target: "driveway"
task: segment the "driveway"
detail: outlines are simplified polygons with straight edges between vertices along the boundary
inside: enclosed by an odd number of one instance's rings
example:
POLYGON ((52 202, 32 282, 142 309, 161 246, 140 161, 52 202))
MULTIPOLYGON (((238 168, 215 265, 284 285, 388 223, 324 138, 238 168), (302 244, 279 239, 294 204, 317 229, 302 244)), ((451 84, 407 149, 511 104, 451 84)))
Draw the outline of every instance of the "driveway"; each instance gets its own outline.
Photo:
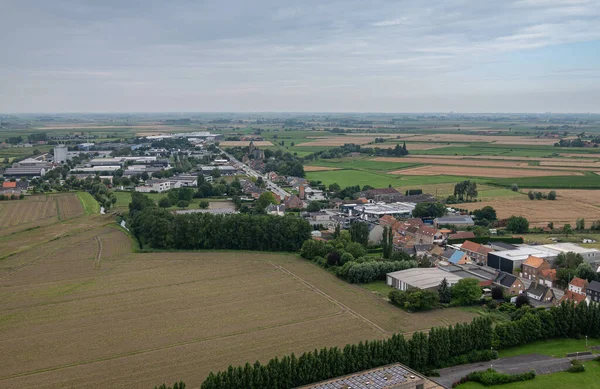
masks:
MULTIPOLYGON (((452 384, 471 372, 484 370, 491 367, 500 372, 513 374, 517 373, 521 373, 533 370, 539 375, 553 373, 563 371, 570 367, 571 358, 558 358, 537 354, 523 355, 498 359, 486 362, 480 362, 472 364, 462 365, 452 367, 439 370, 441 376, 433 379, 441 385, 449 389, 452 384)), ((598 355, 580 356, 579 360, 591 360, 598 355)))

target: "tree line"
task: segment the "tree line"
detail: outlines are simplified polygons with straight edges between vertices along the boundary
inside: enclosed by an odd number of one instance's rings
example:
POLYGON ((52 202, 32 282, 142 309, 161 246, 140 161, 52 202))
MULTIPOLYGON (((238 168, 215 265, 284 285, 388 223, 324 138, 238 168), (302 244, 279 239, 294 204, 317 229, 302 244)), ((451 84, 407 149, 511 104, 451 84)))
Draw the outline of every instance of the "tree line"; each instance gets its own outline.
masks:
POLYGON ((163 249, 219 249, 273 251, 298 251, 306 240, 310 238, 311 227, 309 223, 300 218, 289 216, 252 215, 247 214, 216 215, 208 213, 173 214, 166 210, 157 207, 153 200, 140 193, 134 192, 129 206, 130 214, 130 229, 139 242, 142 248, 163 249))
POLYGON ((583 336, 600 337, 600 304, 563 304, 550 310, 542 309, 522 308, 513 313, 510 322, 492 325, 492 319, 485 317, 476 318, 470 323, 432 328, 429 333, 417 332, 408 341, 402 334, 395 334, 390 338, 383 340, 368 341, 346 346, 342 349, 335 347, 307 352, 297 357, 293 354, 280 358, 273 358, 266 365, 259 362, 236 367, 231 366, 225 371, 211 372, 200 389, 286 389, 305 385, 394 363, 400 363, 420 372, 428 372, 432 369, 493 359, 498 355, 490 348, 499 349, 521 345, 534 341, 559 337, 566 338, 579 338, 583 336))

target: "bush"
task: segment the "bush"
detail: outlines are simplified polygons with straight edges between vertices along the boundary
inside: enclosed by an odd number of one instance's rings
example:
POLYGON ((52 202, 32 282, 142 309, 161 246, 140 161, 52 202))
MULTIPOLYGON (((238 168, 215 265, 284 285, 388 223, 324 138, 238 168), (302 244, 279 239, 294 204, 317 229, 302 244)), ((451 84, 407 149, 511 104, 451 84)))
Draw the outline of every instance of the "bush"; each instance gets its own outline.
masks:
POLYGON ((184 200, 180 200, 177 202, 177 206, 181 208, 187 208, 189 205, 189 201, 184 200))
POLYGON ((209 202, 205 200, 203 200, 199 202, 199 208, 202 209, 207 209, 209 206, 209 202))
POLYGON ((499 385, 535 379, 536 374, 533 370, 525 373, 515 374, 510 374, 500 373, 491 368, 484 371, 473 372, 464 377, 452 385, 453 388, 461 384, 471 381, 480 383, 485 386, 490 386, 499 385))
POLYGON ((571 373, 580 373, 585 371, 585 368, 581 361, 577 360, 572 360, 571 362, 571 366, 567 371, 571 373))
POLYGON ((391 302, 396 305, 411 311, 423 311, 432 309, 436 307, 439 300, 438 292, 426 290, 413 290, 403 291, 395 290, 390 292, 388 296, 391 302))
POLYGON ((489 350, 475 350, 466 354, 460 355, 443 361, 440 367, 441 368, 454 366, 487 361, 493 360, 498 358, 498 354, 497 351, 489 350))

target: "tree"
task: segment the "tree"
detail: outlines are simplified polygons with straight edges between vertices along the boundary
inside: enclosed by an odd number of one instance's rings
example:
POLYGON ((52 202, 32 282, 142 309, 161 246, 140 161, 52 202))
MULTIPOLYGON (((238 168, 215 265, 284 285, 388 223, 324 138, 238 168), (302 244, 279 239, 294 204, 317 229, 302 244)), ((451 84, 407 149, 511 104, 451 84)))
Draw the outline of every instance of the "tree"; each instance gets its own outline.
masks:
POLYGON ((336 266, 340 264, 341 256, 339 252, 337 251, 333 251, 327 255, 327 264, 330 266, 336 266))
POLYGON ((180 200, 177 202, 177 206, 181 208, 187 208, 189 206, 189 202, 185 200, 180 200))
POLYGON ((529 297, 525 294, 520 294, 516 299, 515 304, 517 308, 520 308, 524 306, 530 306, 530 304, 529 297))
POLYGON ((526 233, 529 229, 529 223, 527 219, 521 216, 511 216, 508 220, 507 222, 506 229, 511 232, 514 233, 526 233))
POLYGON ((396 290, 389 293, 388 297, 392 303, 410 311, 423 311, 432 309, 437 306, 439 299, 438 293, 434 291, 424 290, 418 290, 398 291, 396 290))
POLYGON ((216 167, 211 171, 210 175, 214 178, 218 178, 222 176, 221 175, 220 170, 216 167))
POLYGON ((492 291, 491 295, 494 300, 502 300, 504 297, 504 293, 503 288, 498 286, 494 286, 492 289, 492 291))
POLYGON ((515 182, 512 186, 512 191, 517 192, 519 191, 519 187, 515 182))
POLYGON ((563 227, 563 232, 567 238, 570 234, 574 233, 573 232, 572 228, 570 224, 565 224, 563 227))
POLYGON ((528 196, 530 200, 534 200, 535 199, 535 195, 533 191, 529 191, 528 194, 528 196))
POLYGON ((424 218, 430 217, 434 218, 444 216, 447 212, 445 205, 441 203, 437 202, 431 203, 424 202, 416 205, 412 212, 413 217, 417 217, 424 218))
POLYGON ((549 222, 547 226, 550 230, 554 230, 554 224, 553 222, 549 222))
POLYGON ((202 209, 207 209, 209 206, 209 202, 205 200, 201 200, 199 203, 199 208, 202 209))
POLYGON ((543 198, 543 194, 540 192, 535 192, 535 196, 536 200, 541 200, 543 198))
POLYGON ((490 206, 486 206, 482 208, 474 211, 473 210, 473 215, 478 219, 486 219, 490 221, 494 221, 497 220, 497 216, 496 212, 494 208, 490 206))
POLYGON ((579 265, 579 264, 583 263, 583 258, 580 254, 573 252, 568 252, 566 253, 562 253, 558 254, 556 261, 556 266, 560 268, 576 269, 579 265))
POLYGON ((547 199, 550 200, 556 200, 557 194, 556 196, 556 191, 550 191, 548 194, 547 199))
POLYGON ((440 303, 444 303, 446 304, 451 302, 451 296, 452 298, 451 289, 445 277, 441 282, 439 286, 438 291, 440 303))
POLYGON ((593 269, 590 263, 585 262, 578 265, 576 270, 575 272, 579 278, 585 279, 589 282, 590 282, 596 279, 596 273, 593 269))
POLYGON ((306 209, 307 212, 319 212, 321 209, 321 205, 319 202, 315 201, 311 201, 308 205, 306 209))
POLYGON ((165 198, 160 199, 158 203, 159 207, 164 208, 168 208, 172 206, 172 202, 171 201, 168 197, 163 197, 165 198))
POLYGON ((477 279, 469 278, 464 278, 460 280, 451 288, 452 298, 454 300, 460 305, 470 305, 480 300, 482 293, 481 289, 479 286, 479 282, 477 279))
POLYGON ((576 230, 580 230, 580 231, 585 229, 585 220, 582 218, 576 220, 576 230))
POLYGON ((340 236, 341 228, 340 224, 339 223, 335 225, 334 233, 333 234, 333 238, 336 239, 340 236))
POLYGON ((256 206, 260 211, 265 210, 266 207, 271 204, 276 204, 276 199, 273 193, 269 191, 266 191, 260 195, 257 201, 256 206))
POLYGON ((351 224, 350 231, 351 241, 359 243, 366 247, 368 245, 369 231, 368 225, 365 223, 356 221, 351 224))
POLYGON ((393 242, 394 232, 392 228, 387 226, 385 226, 383 232, 381 243, 383 250, 383 258, 388 259, 390 258, 393 250, 393 242))
POLYGON ((335 183, 329 185, 329 191, 332 192, 339 192, 341 189, 339 184, 335 183))
POLYGON ((575 276, 575 272, 573 269, 563 268, 559 268, 558 270, 557 268, 556 281, 556 286, 557 286, 563 289, 567 288, 567 287, 570 282, 575 276))
POLYGON ((465 180, 467 181, 460 182, 455 185, 454 192, 454 196, 456 196, 458 200, 463 201, 466 197, 466 201, 473 200, 478 196, 477 185, 475 181, 465 180))

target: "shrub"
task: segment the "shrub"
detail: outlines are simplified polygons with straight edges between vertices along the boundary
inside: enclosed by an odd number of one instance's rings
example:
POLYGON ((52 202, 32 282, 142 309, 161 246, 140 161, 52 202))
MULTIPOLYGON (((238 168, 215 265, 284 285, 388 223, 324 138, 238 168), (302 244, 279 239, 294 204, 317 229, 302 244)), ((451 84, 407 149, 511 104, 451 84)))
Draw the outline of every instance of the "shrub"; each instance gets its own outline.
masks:
POLYGON ((456 382, 452 386, 453 388, 463 383, 471 381, 480 383, 485 386, 491 386, 523 381, 535 379, 536 373, 533 371, 517 374, 510 374, 500 373, 491 368, 484 371, 479 371, 468 374, 467 376, 456 382))
POLYGON ((571 373, 580 373, 585 371, 585 368, 581 361, 577 360, 572 360, 571 362, 571 366, 567 371, 571 373))

